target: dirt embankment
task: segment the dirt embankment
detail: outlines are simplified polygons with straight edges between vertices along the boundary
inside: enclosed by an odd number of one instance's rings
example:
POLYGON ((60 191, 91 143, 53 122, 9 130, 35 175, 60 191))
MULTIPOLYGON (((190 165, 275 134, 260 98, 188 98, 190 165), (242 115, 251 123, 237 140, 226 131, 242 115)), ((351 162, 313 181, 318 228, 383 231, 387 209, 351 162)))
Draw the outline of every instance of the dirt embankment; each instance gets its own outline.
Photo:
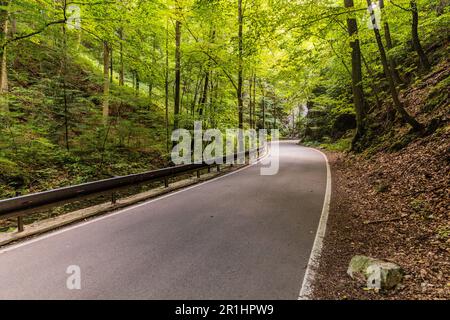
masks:
MULTIPOLYGON (((415 115, 424 123, 432 123, 432 118, 439 119, 439 127, 433 134, 414 138, 388 148, 381 148, 361 154, 328 153, 332 171, 332 197, 329 220, 323 253, 314 289, 314 298, 319 299, 450 299, 450 136, 448 92, 448 65, 444 65, 447 74, 443 76, 441 71, 426 79, 425 85, 409 90, 404 97, 410 107, 409 111, 415 115), (351 256, 362 254, 394 262, 403 267, 406 274, 402 288, 387 292, 378 293, 365 289, 352 280, 346 273, 351 256), (430 108, 430 101, 433 97, 447 93, 446 102, 437 104, 432 113, 423 108, 430 108), (433 82, 434 88, 428 84, 439 77, 438 81, 433 82)), ((395 135, 400 141, 404 141, 399 132, 406 133, 404 125, 395 135)))

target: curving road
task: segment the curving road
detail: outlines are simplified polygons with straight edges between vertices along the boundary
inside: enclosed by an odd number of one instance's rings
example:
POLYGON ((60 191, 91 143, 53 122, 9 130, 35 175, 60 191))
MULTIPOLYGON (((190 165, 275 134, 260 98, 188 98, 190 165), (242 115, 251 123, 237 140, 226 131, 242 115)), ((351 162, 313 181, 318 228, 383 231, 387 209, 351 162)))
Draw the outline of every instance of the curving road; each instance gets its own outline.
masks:
POLYGON ((102 217, 82 223, 0 250, 0 299, 291 299, 297 299, 321 214, 325 194, 327 174, 325 159, 318 151, 298 146, 294 141, 280 142, 280 171, 275 176, 260 176, 260 163, 229 175, 102 217), (69 276, 66 271, 70 265, 80 266, 81 275, 81 290, 68 290, 66 283, 69 276))

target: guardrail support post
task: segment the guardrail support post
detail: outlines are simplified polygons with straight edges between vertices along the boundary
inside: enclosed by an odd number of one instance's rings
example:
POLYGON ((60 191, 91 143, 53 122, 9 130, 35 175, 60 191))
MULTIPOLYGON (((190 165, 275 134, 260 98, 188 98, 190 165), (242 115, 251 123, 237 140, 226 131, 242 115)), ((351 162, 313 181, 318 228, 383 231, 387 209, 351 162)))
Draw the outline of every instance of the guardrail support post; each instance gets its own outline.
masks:
POLYGON ((169 182, 168 177, 165 177, 164 180, 165 188, 168 188, 169 186, 169 182))
POLYGON ((201 176, 201 171, 199 170, 197 170, 197 178, 200 178, 201 176))
POLYGON ((217 164, 217 172, 220 172, 220 164, 217 164))
POLYGON ((18 216, 17 219, 18 228, 18 232, 23 232, 24 230, 23 218, 22 216, 18 216))
POLYGON ((208 173, 211 173, 211 168, 212 167, 208 166, 208 173))
POLYGON ((114 191, 111 195, 111 202, 113 205, 116 204, 117 200, 116 194, 114 191))

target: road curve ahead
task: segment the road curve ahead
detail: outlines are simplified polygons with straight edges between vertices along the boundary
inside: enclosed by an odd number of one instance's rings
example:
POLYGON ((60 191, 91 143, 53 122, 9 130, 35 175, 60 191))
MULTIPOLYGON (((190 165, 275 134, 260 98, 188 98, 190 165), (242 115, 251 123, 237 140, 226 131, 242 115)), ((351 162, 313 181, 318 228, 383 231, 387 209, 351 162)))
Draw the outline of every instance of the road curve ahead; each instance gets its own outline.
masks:
MULTIPOLYGON (((60 230, 0 251, 0 299, 292 299, 297 299, 322 211, 327 179, 326 161, 320 153, 312 149, 300 147, 293 141, 281 141, 280 146, 280 169, 278 175, 261 177, 259 164, 156 200, 151 201, 96 219, 60 230), (67 281, 72 274, 66 273, 69 266, 79 266, 81 289, 68 290, 67 281)), ((72 276, 68 284, 78 284, 72 276)))

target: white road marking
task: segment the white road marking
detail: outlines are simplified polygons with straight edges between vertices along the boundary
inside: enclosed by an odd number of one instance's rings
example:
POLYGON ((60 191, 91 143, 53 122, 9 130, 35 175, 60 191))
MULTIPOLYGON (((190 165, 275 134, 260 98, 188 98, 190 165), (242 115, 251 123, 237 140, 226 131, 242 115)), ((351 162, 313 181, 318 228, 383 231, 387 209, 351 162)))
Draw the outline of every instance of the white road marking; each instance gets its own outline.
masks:
POLYGON ((322 250, 323 246, 323 240, 325 236, 326 232, 327 223, 328 219, 331 196, 331 172, 329 162, 327 156, 321 151, 316 149, 310 148, 320 153, 325 158, 327 169, 327 178, 326 189, 322 211, 320 220, 318 228, 316 234, 313 246, 308 263, 299 295, 298 300, 307 300, 311 298, 312 290, 312 284, 315 278, 317 268, 318 268, 322 250))

